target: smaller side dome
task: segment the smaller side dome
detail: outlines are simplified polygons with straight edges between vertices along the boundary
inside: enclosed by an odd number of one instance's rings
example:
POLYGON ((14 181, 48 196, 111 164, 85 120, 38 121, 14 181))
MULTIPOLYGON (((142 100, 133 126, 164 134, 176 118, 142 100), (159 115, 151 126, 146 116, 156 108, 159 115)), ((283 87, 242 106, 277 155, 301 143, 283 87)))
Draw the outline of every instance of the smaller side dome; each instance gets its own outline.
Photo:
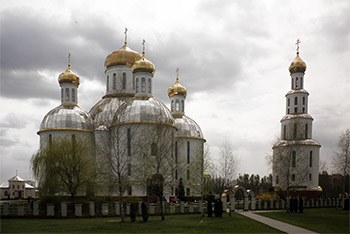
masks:
POLYGON ((186 97, 187 93, 187 89, 179 83, 178 77, 177 77, 175 85, 174 85, 168 89, 168 96, 170 97, 176 95, 182 95, 186 97))
POLYGON ((141 55, 137 52, 129 48, 125 42, 124 46, 119 49, 120 50, 115 51, 108 55, 105 61, 105 69, 106 69, 112 66, 118 65, 122 65, 131 66, 133 65, 135 61, 139 60, 141 57, 141 55))
POLYGON ((79 86, 80 82, 80 80, 79 76, 75 74, 71 71, 71 66, 69 62, 67 70, 59 75, 58 81, 60 84, 65 83, 72 83, 77 86, 79 86))
POLYGON ((306 65, 304 61, 299 57, 299 52, 297 52, 297 55, 289 67, 290 74, 291 73, 301 72, 304 73, 306 69, 306 65))
POLYGON ((185 115, 182 116, 178 118, 175 118, 175 125, 177 128, 178 129, 176 135, 178 137, 187 137, 200 138, 204 139, 203 134, 200 127, 199 126, 194 120, 185 115))
POLYGON ((44 131, 53 130, 67 130, 88 131, 93 131, 93 125, 90 114, 78 106, 76 105, 60 105, 49 112, 44 118, 41 123, 39 133, 44 131))
POLYGON ((142 72, 147 72, 152 74, 152 76, 155 72, 155 67, 153 63, 145 58, 145 56, 143 55, 140 60, 137 60, 132 67, 132 71, 133 73, 142 72))

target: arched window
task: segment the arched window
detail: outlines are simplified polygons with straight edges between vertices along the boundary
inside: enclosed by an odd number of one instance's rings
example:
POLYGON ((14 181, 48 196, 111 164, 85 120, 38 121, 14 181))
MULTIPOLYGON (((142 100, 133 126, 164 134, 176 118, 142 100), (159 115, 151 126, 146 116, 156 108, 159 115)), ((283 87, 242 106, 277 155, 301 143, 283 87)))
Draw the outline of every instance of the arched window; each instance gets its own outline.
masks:
POLYGON ((141 92, 144 93, 146 92, 146 81, 144 77, 142 77, 141 80, 141 92))
POLYGON ((65 91, 65 101, 69 101, 70 99, 70 95, 69 88, 66 88, 65 91))
POLYGON ((302 90, 303 86, 303 77, 301 77, 300 80, 300 87, 302 90))
POLYGON ((133 77, 133 90, 135 90, 135 77, 133 77))
POLYGON ((173 113, 174 109, 174 101, 172 99, 171 104, 171 110, 173 113))
POLYGON ((188 140, 187 145, 187 164, 191 163, 190 162, 190 143, 188 140))
POLYGON ((175 103, 175 111, 177 111, 178 112, 180 108, 179 107, 179 100, 177 99, 175 103))
POLYGON ((286 99, 289 101, 287 101, 288 103, 288 108, 290 105, 290 98, 286 99))
POLYGON ((305 137, 307 140, 308 136, 308 124, 305 124, 305 137))
POLYGON ((127 130, 127 150, 128 156, 131 156, 131 130, 129 127, 127 130))
POLYGON ((49 134, 49 144, 53 143, 52 142, 52 136, 53 135, 49 134))
POLYGON ((6 196, 8 196, 8 191, 4 191, 4 196, 8 197, 6 196))
POLYGON ((186 177, 187 175, 187 180, 190 180, 190 170, 187 170, 186 177))
POLYGON ((313 155, 312 151, 310 151, 309 162, 309 166, 312 167, 312 163, 313 159, 312 161, 312 155, 313 155))
POLYGON ((131 164, 129 163, 127 168, 127 172, 128 176, 131 176, 131 164))
POLYGON ((298 90, 299 86, 299 81, 297 76, 296 78, 296 87, 298 90))
POLYGON ((179 179, 178 178, 178 172, 179 171, 175 170, 175 180, 179 179))
POLYGON ((294 105, 298 105, 298 97, 295 97, 294 100, 294 105))
POLYGON ((153 156, 157 156, 158 154, 158 148, 156 143, 152 143, 151 146, 151 155, 153 156))
POLYGON ((286 125, 284 125, 283 128, 283 138, 285 141, 286 137, 286 125))
POLYGON ((183 113, 184 111, 184 100, 181 101, 181 107, 183 113))
POLYGON ((75 94, 75 90, 73 87, 71 91, 72 98, 72 102, 75 102, 76 100, 75 94))
POLYGON ((312 174, 309 174, 309 179, 311 182, 312 178, 312 174))
POLYGON ((292 89, 294 89, 294 78, 292 78, 292 89))
POLYGON ((178 159, 178 144, 176 140, 175 145, 175 163, 177 163, 178 159))
POLYGON ((136 78, 136 93, 140 92, 139 91, 139 78, 136 78))
POLYGON ((280 176, 276 175, 276 184, 280 183, 279 182, 279 177, 280 176))
POLYGON ((295 181, 295 174, 292 174, 292 181, 295 181))
POLYGON ((190 188, 186 188, 186 196, 190 196, 190 188))
POLYGON ((151 82, 151 79, 149 77, 148 82, 148 93, 151 93, 152 92, 151 88, 152 86, 151 82))
POLYGON ((113 90, 115 90, 117 85, 116 73, 113 73, 113 90))
POLYGON ((122 77, 122 88, 125 89, 126 89, 126 74, 127 73, 123 72, 122 77))
POLYGON ((302 101, 304 106, 305 104, 305 102, 306 100, 304 96, 302 100, 304 101, 302 101))
POLYGON ((296 151, 293 151, 292 154, 292 167, 296 167, 296 151))
POLYGON ((65 101, 64 100, 64 96, 63 92, 64 92, 63 88, 61 88, 61 102, 65 101))
POLYGON ((294 128, 293 139, 296 139, 297 137, 297 124, 294 124, 294 128))
POLYGON ((107 76, 107 92, 109 89, 109 76, 107 76))

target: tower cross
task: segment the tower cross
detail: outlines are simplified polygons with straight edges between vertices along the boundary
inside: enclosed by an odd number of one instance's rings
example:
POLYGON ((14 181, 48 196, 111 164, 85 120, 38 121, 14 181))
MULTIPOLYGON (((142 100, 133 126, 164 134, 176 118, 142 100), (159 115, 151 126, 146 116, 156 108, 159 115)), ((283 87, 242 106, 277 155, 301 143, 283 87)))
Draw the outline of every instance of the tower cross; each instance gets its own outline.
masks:
POLYGON ((143 48, 143 56, 145 53, 145 42, 146 42, 143 38, 143 44, 142 42, 143 48))
POLYGON ((179 73, 179 68, 177 68, 176 71, 176 79, 177 83, 179 79, 178 77, 179 73))
POLYGON ((126 26, 125 28, 125 32, 124 30, 125 38, 125 44, 127 44, 127 32, 128 30, 126 26))
POLYGON ((68 53, 68 62, 69 66, 71 62, 71 55, 72 54, 68 53))
POLYGON ((301 42, 298 38, 296 43, 295 43, 297 46, 297 52, 299 55, 299 45, 301 42))

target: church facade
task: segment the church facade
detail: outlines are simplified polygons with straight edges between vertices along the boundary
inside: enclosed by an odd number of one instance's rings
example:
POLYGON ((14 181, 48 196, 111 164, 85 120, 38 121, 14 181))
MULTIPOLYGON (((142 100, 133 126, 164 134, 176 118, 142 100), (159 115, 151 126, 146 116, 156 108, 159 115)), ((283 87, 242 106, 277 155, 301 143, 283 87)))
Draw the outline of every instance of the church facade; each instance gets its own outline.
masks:
POLYGON ((176 190, 182 179, 186 197, 200 196, 200 183, 203 173, 203 147, 205 140, 200 127, 195 121, 185 115, 185 101, 187 94, 187 89, 179 83, 178 72, 176 78, 176 83, 168 89, 168 94, 171 104, 170 109, 162 102, 153 96, 153 82, 155 71, 154 63, 146 59, 144 46, 142 54, 128 48, 126 37, 124 44, 120 49, 109 54, 105 61, 106 94, 87 112, 78 106, 78 89, 80 82, 80 77, 72 72, 70 62, 66 71, 60 74, 58 79, 61 89, 61 104, 49 112, 42 121, 39 132, 41 148, 46 147, 53 139, 67 137, 78 137, 86 140, 90 146, 93 154, 101 168, 100 184, 94 194, 107 195, 117 195, 117 190, 114 186, 116 169, 119 172, 125 186, 124 196, 131 196, 144 197, 149 195, 149 183, 155 175, 161 175, 163 179, 165 197, 175 196, 180 192, 176 190))
POLYGON ((292 62, 289 68, 291 83, 291 90, 285 95, 286 99, 286 114, 281 120, 281 132, 280 139, 273 146, 273 185, 276 190, 286 191, 287 187, 292 191, 301 192, 305 194, 316 192, 318 191, 319 161, 319 150, 321 146, 317 141, 312 138, 312 126, 313 118, 308 112, 308 101, 309 93, 304 87, 304 77, 306 69, 306 65, 299 55, 299 48, 298 46, 296 58, 292 62))

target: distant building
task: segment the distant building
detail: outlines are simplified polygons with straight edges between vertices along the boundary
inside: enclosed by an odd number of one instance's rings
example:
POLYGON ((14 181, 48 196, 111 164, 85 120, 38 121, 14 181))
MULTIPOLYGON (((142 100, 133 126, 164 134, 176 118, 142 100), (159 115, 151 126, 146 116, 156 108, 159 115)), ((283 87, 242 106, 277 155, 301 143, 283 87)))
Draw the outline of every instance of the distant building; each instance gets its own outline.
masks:
POLYGON ((26 182, 25 180, 18 176, 17 172, 16 171, 16 175, 8 180, 9 181, 1 184, 0 185, 0 198, 3 199, 27 199, 28 197, 35 198, 35 187, 32 185, 26 182))
POLYGON ((308 98, 309 94, 304 87, 306 64, 299 56, 299 46, 298 48, 296 58, 294 59, 289 68, 291 79, 291 90, 285 95, 286 99, 286 114, 281 120, 281 135, 280 139, 273 147, 273 159, 274 163, 273 170, 273 185, 276 190, 286 190, 288 185, 291 191, 318 192, 319 168, 319 149, 321 146, 317 141, 312 138, 312 124, 313 118, 308 112, 308 98), (278 165, 275 163, 284 161, 278 165), (286 170, 288 167, 289 171, 286 170))

